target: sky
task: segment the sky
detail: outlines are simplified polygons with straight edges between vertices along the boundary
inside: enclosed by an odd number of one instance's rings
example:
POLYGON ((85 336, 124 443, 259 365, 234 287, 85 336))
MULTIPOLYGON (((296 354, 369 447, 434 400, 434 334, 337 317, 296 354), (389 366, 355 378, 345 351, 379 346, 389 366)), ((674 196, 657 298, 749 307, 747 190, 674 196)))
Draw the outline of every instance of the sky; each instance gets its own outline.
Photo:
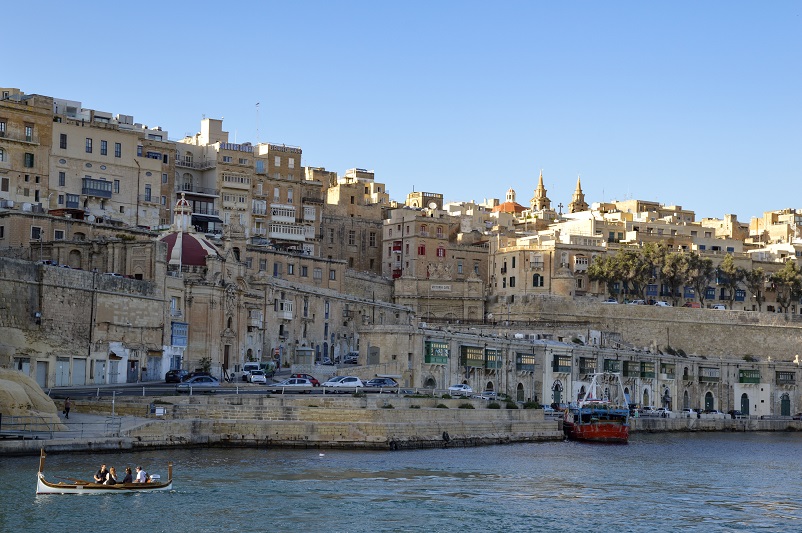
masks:
POLYGON ((553 206, 569 204, 579 175, 587 203, 638 198, 695 210, 698 218, 736 214, 742 222, 770 210, 802 207, 802 2, 678 1, 667 2, 405 1, 179 2, 43 2, 34 0, 4 6, 4 46, 0 86, 81 102, 83 107, 134 116, 137 122, 166 129, 173 141, 198 132, 202 118, 222 118, 231 142, 273 142, 302 147, 304 165, 324 167, 342 174, 351 167, 370 169, 395 200, 403 201, 412 190, 442 193, 446 202, 501 198, 511 186, 521 204, 528 205, 541 171, 553 206))

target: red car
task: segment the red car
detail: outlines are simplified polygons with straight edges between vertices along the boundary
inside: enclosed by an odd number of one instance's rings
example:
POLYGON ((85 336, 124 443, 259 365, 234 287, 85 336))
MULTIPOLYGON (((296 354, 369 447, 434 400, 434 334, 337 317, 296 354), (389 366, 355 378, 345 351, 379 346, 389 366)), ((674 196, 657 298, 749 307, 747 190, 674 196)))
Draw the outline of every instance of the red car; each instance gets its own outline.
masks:
POLYGON ((303 373, 296 373, 289 376, 292 378, 303 378, 307 379, 311 382, 313 386, 318 387, 321 385, 319 381, 316 378, 311 375, 303 373))

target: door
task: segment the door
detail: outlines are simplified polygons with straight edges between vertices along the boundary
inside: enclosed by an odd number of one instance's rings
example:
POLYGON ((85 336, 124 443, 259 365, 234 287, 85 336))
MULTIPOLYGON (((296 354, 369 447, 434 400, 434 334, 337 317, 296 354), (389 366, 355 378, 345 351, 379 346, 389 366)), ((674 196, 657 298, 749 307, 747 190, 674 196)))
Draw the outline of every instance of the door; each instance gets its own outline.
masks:
POLYGON ((131 383, 135 383, 139 382, 139 360, 130 360, 129 362, 127 375, 126 382, 131 383))
POLYGON ((74 358, 73 361, 73 385, 86 385, 86 364, 87 360, 84 358, 74 358))
POLYGON ((66 386, 70 385, 70 372, 69 366, 70 362, 68 358, 64 358, 58 357, 56 361, 57 366, 56 371, 56 379, 55 386, 66 386))
POLYGON ((95 367, 94 374, 94 384, 106 384, 106 366, 107 362, 104 360, 95 360, 94 363, 95 367))
POLYGON ((749 398, 747 394, 743 393, 741 397, 741 406, 740 410, 743 415, 749 415, 749 398))
POLYGON ((714 409, 714 399, 712 393, 708 391, 705 396, 705 404, 704 409, 706 410, 710 410, 714 409))
POLYGON ((47 386, 47 382, 48 362, 44 361, 37 361, 36 366, 36 381, 43 390, 47 386))
POLYGON ((781 416, 791 416, 790 398, 787 393, 781 396, 781 400, 780 405, 781 416))

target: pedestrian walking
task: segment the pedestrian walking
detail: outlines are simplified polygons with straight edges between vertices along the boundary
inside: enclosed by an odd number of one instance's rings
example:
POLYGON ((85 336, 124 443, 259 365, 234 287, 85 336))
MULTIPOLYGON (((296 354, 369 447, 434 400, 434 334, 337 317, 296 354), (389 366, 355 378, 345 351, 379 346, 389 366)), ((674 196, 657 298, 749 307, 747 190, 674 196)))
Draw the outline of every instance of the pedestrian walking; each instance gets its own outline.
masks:
POLYGON ((70 397, 67 397, 64 402, 64 406, 63 415, 64 413, 66 419, 69 419, 69 415, 71 407, 71 402, 70 397))

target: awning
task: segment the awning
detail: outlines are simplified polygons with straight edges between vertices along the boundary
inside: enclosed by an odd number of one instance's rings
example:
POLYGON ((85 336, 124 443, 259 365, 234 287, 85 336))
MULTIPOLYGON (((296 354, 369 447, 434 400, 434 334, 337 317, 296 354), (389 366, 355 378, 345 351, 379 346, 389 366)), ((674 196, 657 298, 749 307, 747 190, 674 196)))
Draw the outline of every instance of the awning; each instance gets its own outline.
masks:
POLYGON ((192 214, 192 223, 199 222, 203 222, 224 223, 220 218, 216 216, 206 215, 198 215, 192 214))

